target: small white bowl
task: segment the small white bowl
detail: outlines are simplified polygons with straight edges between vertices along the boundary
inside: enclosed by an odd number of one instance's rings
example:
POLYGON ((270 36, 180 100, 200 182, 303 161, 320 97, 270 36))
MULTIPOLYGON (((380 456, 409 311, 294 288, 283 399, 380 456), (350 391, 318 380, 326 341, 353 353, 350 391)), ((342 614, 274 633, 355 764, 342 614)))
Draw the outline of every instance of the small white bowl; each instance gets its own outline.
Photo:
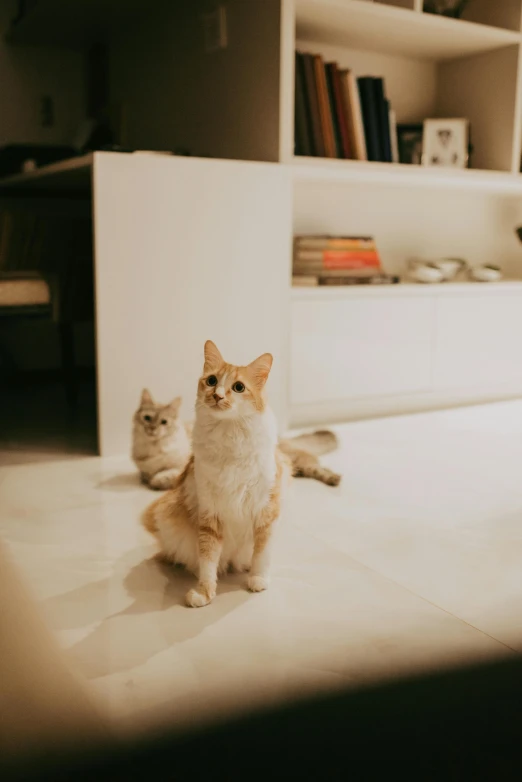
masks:
POLYGON ((412 261, 410 264, 410 275, 413 280, 420 283, 441 283, 444 279, 444 274, 442 270, 430 262, 412 261))
POLYGON ((503 278, 502 272, 499 267, 491 265, 480 265, 482 266, 472 267, 469 271, 469 275, 472 280, 479 282, 496 282, 503 278))
POLYGON ((442 271, 444 281, 449 281, 454 279, 460 271, 466 268, 467 264, 464 259, 454 258, 443 258, 433 262, 436 267, 442 271))

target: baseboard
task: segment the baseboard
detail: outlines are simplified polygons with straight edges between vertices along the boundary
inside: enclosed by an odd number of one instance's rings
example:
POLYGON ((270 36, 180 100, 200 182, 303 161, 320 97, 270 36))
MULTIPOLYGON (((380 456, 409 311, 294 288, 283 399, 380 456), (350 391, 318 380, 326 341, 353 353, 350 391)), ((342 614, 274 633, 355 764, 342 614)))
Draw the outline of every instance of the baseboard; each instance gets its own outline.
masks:
POLYGON ((522 383, 516 388, 512 386, 496 387, 492 389, 472 390, 468 389, 419 393, 411 395, 400 395, 377 397, 368 397, 337 401, 331 401, 302 405, 291 405, 289 413, 290 428, 296 428, 373 418, 407 414, 488 403, 522 398, 522 383))

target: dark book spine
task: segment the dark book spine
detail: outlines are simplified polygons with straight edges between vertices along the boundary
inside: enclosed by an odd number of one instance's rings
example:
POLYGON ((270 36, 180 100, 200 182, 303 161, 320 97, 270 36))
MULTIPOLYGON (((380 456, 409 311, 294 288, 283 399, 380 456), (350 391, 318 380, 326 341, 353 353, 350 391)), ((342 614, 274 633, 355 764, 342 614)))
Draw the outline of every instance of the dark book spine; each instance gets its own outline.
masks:
POLYGON ((382 78, 374 78, 373 83, 376 109, 378 113, 380 150, 380 160, 384 162, 392 162, 390 134, 389 119, 389 104, 386 98, 385 92, 384 81, 382 78))
POLYGON ((368 161, 381 161, 381 156, 380 148, 379 115, 376 105, 375 98, 374 79, 371 77, 360 77, 357 80, 362 110, 367 151, 368 161))
POLYGON ((336 62, 331 64, 336 109, 341 137, 343 157, 346 159, 350 159, 354 157, 354 150, 350 138, 350 134, 348 125, 349 119, 346 109, 343 97, 343 90, 341 82, 341 76, 336 62))
POLYGON ((295 61, 295 112, 294 116, 295 128, 295 154, 308 156, 312 155, 312 148, 310 126, 306 101, 304 77, 303 57, 300 53, 296 52, 295 61))
POLYGON ((309 54, 303 54, 304 77, 307 102, 309 109, 312 133, 312 155, 320 157, 325 157, 325 149, 321 126, 318 100, 318 96, 314 70, 314 64, 313 55, 309 54))
POLYGON ((329 102, 333 128, 336 153, 336 158, 343 158, 344 154, 343 147, 340 124, 340 118, 338 114, 335 94, 334 73, 333 64, 330 63, 325 66, 329 102))
POLYGON ((375 285, 400 284, 400 277, 384 274, 378 274, 373 276, 363 277, 348 277, 344 276, 328 277, 319 276, 318 283, 321 286, 334 286, 375 285))
POLYGON ((385 150, 386 162, 393 162, 392 139, 391 135, 390 116, 390 107, 391 109, 390 101, 386 99, 385 102, 384 117, 385 137, 385 150))

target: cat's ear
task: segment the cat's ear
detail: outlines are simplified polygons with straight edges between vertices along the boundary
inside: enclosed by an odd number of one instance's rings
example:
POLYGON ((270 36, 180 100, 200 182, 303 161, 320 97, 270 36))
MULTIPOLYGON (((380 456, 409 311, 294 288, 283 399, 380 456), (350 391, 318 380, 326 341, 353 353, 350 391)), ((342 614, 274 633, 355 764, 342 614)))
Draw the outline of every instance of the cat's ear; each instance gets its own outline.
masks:
POLYGON ((148 389, 143 389, 141 396, 141 402, 140 400, 141 407, 148 406, 152 406, 154 405, 154 401, 150 392, 148 389))
POLYGON ((220 352, 216 346, 211 340, 207 340, 204 347, 204 356, 205 360, 204 367, 204 373, 219 369, 225 362, 220 352))
POLYGON ((181 406, 182 402, 182 397, 178 396, 171 401, 168 406, 170 411, 173 413, 171 414, 177 415, 181 406))
POLYGON ((269 353, 265 353, 249 364, 248 367, 256 385, 258 388, 262 388, 266 382, 272 366, 273 360, 273 356, 269 353))

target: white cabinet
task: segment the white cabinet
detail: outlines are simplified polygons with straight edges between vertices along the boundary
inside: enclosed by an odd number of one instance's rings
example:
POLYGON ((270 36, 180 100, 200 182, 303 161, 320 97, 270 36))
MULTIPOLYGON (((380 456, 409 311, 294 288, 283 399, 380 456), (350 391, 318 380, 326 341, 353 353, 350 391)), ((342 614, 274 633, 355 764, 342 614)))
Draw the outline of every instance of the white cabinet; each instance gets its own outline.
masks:
POLYGON ((439 297, 437 303, 436 337, 434 352, 434 367, 433 384, 435 389, 462 388, 491 388, 512 383, 518 388, 522 388, 522 292, 484 290, 483 294, 476 295, 439 297))
POLYGON ((431 381, 431 346, 434 302, 430 299, 395 296, 388 298, 361 295, 336 298, 327 294, 322 299, 319 291, 316 299, 294 300, 292 308, 291 375, 290 393, 292 404, 309 404, 372 395, 386 395, 417 391, 428 388, 431 381))
POLYGON ((305 426, 371 416, 409 412, 459 404, 474 403, 522 395, 522 282, 504 282, 492 285, 464 283, 444 286, 403 285, 369 289, 294 289, 292 296, 290 384, 290 421, 293 426, 305 426))

